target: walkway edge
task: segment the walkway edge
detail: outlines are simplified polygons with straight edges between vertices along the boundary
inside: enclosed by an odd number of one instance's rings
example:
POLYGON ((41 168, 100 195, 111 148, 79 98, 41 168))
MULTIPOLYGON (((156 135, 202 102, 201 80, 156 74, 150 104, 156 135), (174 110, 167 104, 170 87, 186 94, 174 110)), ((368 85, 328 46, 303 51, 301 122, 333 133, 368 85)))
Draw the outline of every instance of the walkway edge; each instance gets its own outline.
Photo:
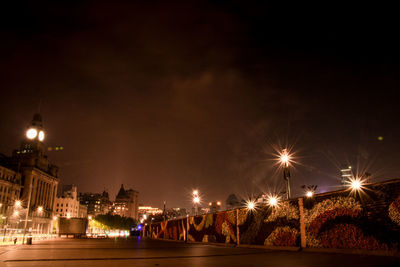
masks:
POLYGON ((381 256, 400 257, 400 252, 388 251, 375 251, 371 250, 353 249, 344 249, 324 248, 303 248, 300 250, 305 252, 320 253, 327 253, 348 254, 368 255, 381 256))

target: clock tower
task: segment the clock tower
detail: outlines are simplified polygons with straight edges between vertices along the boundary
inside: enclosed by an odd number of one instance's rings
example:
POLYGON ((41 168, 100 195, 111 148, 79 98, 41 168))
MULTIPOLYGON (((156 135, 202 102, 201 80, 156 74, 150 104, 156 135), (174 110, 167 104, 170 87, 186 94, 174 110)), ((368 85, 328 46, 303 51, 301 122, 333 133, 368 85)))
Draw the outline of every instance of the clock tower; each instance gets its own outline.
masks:
POLYGON ((28 210, 27 218, 29 218, 24 228, 33 230, 31 234, 46 234, 52 232, 52 221, 54 214, 54 203, 57 191, 59 181, 58 174, 58 167, 52 164, 45 153, 44 141, 46 136, 43 126, 42 118, 40 114, 35 114, 32 121, 28 126, 25 131, 23 139, 19 150, 14 150, 12 158, 13 165, 16 171, 21 174, 22 191, 20 197, 22 206, 28 210))

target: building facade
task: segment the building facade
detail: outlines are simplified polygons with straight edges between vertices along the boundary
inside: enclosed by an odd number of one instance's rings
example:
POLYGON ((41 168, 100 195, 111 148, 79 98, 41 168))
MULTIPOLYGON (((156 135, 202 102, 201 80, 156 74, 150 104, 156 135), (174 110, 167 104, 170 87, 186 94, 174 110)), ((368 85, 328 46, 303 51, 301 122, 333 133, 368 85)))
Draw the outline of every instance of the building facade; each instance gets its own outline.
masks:
POLYGON ((86 206, 88 216, 89 215, 96 216, 102 214, 107 214, 110 210, 111 203, 110 202, 108 192, 104 191, 102 192, 104 193, 89 193, 91 192, 83 193, 79 194, 79 198, 80 204, 86 206))
POLYGON ((138 219, 139 215, 139 213, 138 196, 139 192, 132 189, 125 190, 123 184, 122 184, 120 189, 116 197, 116 199, 112 206, 112 213, 115 215, 119 215, 123 217, 128 217, 136 219, 138 219))
POLYGON ((77 186, 73 185, 67 185, 63 187, 62 196, 56 198, 55 205, 55 210, 56 216, 60 217, 73 218, 87 218, 87 209, 85 205, 81 205, 78 198, 77 186))
MULTIPOLYGON (((0 162, 0 212, 1 218, 5 217, 7 219, 11 212, 12 208, 15 204, 15 203, 19 198, 21 191, 22 186, 21 185, 21 174, 4 166, 7 165, 6 160, 0 162)), ((4 159, 6 158, 2 157, 4 159)))

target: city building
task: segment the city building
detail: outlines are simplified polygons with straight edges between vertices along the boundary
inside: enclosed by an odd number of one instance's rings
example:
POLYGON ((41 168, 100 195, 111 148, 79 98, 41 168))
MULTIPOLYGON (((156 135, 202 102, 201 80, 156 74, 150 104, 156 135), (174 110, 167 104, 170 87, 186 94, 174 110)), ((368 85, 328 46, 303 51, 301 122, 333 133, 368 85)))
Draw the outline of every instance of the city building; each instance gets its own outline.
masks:
POLYGON ((45 153, 44 141, 45 139, 45 131, 43 127, 42 118, 40 114, 35 114, 25 133, 25 137, 21 143, 20 149, 13 151, 12 157, 7 159, 9 168, 21 175, 21 180, 22 190, 19 196, 19 207, 10 218, 18 218, 20 223, 15 226, 19 228, 32 229, 32 233, 49 233, 51 229, 52 220, 54 212, 54 204, 59 181, 58 174, 58 167, 52 164, 45 153))
POLYGON ((230 194, 227 199, 226 202, 226 208, 227 210, 234 209, 240 207, 242 207, 243 206, 241 202, 239 200, 235 194, 230 194))
POLYGON ((216 212, 221 210, 221 203, 222 205, 221 201, 215 201, 213 202, 209 202, 209 211, 212 212, 216 212))
POLYGON ((62 196, 56 198, 55 203, 55 212, 58 217, 77 218, 83 218, 87 217, 87 208, 85 205, 81 205, 78 198, 77 186, 73 185, 67 185, 63 187, 62 196))
POLYGON ((350 180, 353 176, 352 169, 352 167, 347 165, 343 165, 343 167, 341 169, 341 179, 342 185, 346 185, 350 180))
POLYGON ((0 155, 0 211, 0 215, 7 218, 10 212, 12 213, 11 208, 15 205, 15 201, 19 199, 20 194, 21 190, 21 175, 17 172, 13 170, 6 167, 7 163, 7 159, 4 155, 0 155))
POLYGON ((114 215, 119 215, 123 217, 130 217, 136 219, 138 219, 139 214, 138 197, 139 192, 136 191, 132 189, 125 190, 123 184, 122 184, 120 189, 112 206, 112 211, 114 215))
POLYGON ((101 193, 93 193, 89 192, 85 193, 81 193, 79 194, 79 198, 80 204, 85 205, 87 208, 87 214, 90 215, 94 216, 94 217, 100 214, 107 214, 110 210, 110 206, 111 204, 109 198, 108 192, 104 191, 100 194, 101 193))
POLYGON ((163 210, 158 208, 156 208, 149 206, 139 206, 138 209, 138 216, 141 217, 144 215, 148 215, 146 216, 153 215, 158 215, 163 213, 163 210))

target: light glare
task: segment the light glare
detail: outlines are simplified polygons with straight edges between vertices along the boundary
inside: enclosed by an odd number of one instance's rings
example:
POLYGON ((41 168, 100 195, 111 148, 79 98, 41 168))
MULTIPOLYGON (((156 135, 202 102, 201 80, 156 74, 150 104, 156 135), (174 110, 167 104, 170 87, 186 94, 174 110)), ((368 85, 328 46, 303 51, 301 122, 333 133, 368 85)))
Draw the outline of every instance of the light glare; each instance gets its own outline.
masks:
POLYGON ((18 199, 15 203, 16 208, 17 207, 20 207, 21 205, 21 201, 19 200, 18 199))
POLYGON ((270 196, 268 200, 268 204, 271 206, 276 206, 278 204, 278 200, 277 197, 273 196, 270 196))
POLYGON ((255 202, 253 201, 248 201, 247 204, 247 209, 252 210, 256 209, 255 208, 255 202))
POLYGON ((311 191, 307 191, 306 196, 310 198, 313 196, 313 192, 311 191))
POLYGON ((26 135, 28 139, 34 139, 37 135, 37 130, 33 128, 31 128, 27 130, 26 135))
POLYGON ((45 137, 44 131, 40 131, 38 136, 39 140, 39 141, 43 141, 45 137))

